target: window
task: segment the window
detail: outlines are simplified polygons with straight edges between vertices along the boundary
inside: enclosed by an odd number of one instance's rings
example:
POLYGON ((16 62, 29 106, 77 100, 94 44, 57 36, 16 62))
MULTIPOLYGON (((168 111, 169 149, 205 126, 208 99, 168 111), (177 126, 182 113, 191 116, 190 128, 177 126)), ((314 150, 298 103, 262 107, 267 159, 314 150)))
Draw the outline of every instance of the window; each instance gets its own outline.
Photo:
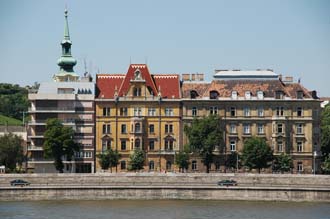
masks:
POLYGON ((246 134, 250 134, 250 125, 248 124, 244 124, 243 127, 243 133, 246 134))
POLYGON ((197 162, 198 161, 194 160, 192 162, 192 170, 197 170, 197 162))
POLYGON ((283 124, 277 124, 277 133, 283 133, 283 124))
POLYGON ((303 124, 297 124, 297 134, 303 134, 303 124))
POLYGON ((140 139, 135 139, 135 149, 140 149, 140 139))
POLYGON ((151 116, 156 116, 156 109, 154 108, 148 108, 148 115, 151 116))
POLYGON ((173 133, 173 125, 171 124, 165 124, 165 133, 173 133))
POLYGON ((135 130, 135 133, 141 133, 141 127, 140 123, 135 123, 135 128, 134 126, 135 130))
POLYGON ((149 164, 149 170, 154 170, 154 161, 150 161, 149 164))
POLYGON ((284 114, 284 107, 277 107, 276 110, 276 116, 283 116, 284 114))
POLYGON ((154 128, 154 124, 150 124, 149 127, 149 133, 154 133, 155 132, 154 128))
POLYGON ((126 124, 122 124, 121 127, 121 132, 122 134, 126 134, 127 132, 127 128, 126 124))
POLYGON ((258 115, 258 117, 263 117, 264 115, 264 108, 262 107, 258 107, 257 111, 258 115))
POLYGON ((230 109, 230 113, 231 117, 235 117, 236 115, 236 108, 235 107, 231 107, 230 109))
POLYGON ((297 165, 297 170, 299 173, 303 172, 303 166, 302 162, 298 162, 297 165))
POLYGON ((258 91, 257 94, 257 98, 259 99, 263 99, 264 98, 264 94, 263 91, 258 91))
POLYGON ((264 134, 264 125, 262 124, 258 124, 257 127, 258 134, 264 134))
POLYGON ((142 116, 142 111, 141 107, 134 107, 134 116, 142 116))
POLYGON ((297 141, 297 152, 303 152, 303 142, 301 141, 297 141))
POLYGON ((133 96, 141 96, 141 88, 134 88, 133 91, 133 96))
POLYGON ((236 141, 232 140, 230 142, 230 151, 236 151, 236 141))
POLYGON ((250 91, 246 91, 245 94, 245 99, 251 99, 251 92, 250 91))
POLYGON ((104 152, 111 148, 111 141, 107 139, 105 140, 104 138, 102 141, 102 152, 104 152))
POLYGON ((283 91, 276 91, 275 94, 275 98, 278 99, 283 99, 283 91))
POLYGON ((149 150, 152 150, 150 151, 154 150, 155 141, 154 140, 150 140, 149 143, 149 150))
POLYGON ((169 139, 165 140, 165 150, 173 150, 173 140, 172 139, 168 140, 169 139))
POLYGON ((283 152, 283 142, 282 141, 278 141, 277 144, 277 148, 278 152, 283 152))
POLYGON ((231 99, 237 99, 237 95, 238 97, 237 92, 238 91, 232 91, 231 97, 233 98, 231 99))
POLYGON ((243 108, 244 114, 245 117, 249 117, 250 115, 250 108, 249 107, 245 107, 243 108))
POLYGON ((121 140, 121 150, 126 150, 126 141, 125 140, 121 140))
POLYGON ((230 124, 230 133, 234 134, 237 133, 236 126, 236 124, 230 124))
POLYGON ((110 107, 104 107, 103 110, 103 116, 110 116, 110 107))
POLYGON ((197 107, 192 107, 192 116, 197 116, 197 107))
POLYGON ((304 94, 303 91, 297 91, 297 99, 303 99, 304 94))
POLYGON ((167 161, 166 164, 166 170, 171 170, 172 165, 171 161, 167 161))
POLYGON ((212 105, 209 109, 210 113, 210 115, 217 115, 218 113, 218 108, 216 107, 212 107, 212 105))
POLYGON ((302 117, 303 115, 303 111, 302 107, 297 107, 297 115, 298 117, 302 117))
POLYGON ((110 134, 111 133, 111 129, 110 124, 103 124, 102 133, 105 134, 110 134))
POLYGON ((194 98, 198 97, 198 94, 195 90, 191 90, 190 93, 190 98, 192 99, 196 99, 194 98))
POLYGON ((121 170, 125 170, 126 168, 126 161, 122 161, 121 160, 120 165, 121 170))
POLYGON ((165 115, 168 116, 173 116, 173 108, 171 108, 167 107, 166 109, 165 107, 165 115))
POLYGON ((127 116, 128 115, 128 111, 127 107, 123 107, 121 108, 120 109, 120 116, 127 116))
POLYGON ((219 95, 219 93, 218 92, 213 90, 214 91, 210 91, 210 99, 217 99, 219 95))

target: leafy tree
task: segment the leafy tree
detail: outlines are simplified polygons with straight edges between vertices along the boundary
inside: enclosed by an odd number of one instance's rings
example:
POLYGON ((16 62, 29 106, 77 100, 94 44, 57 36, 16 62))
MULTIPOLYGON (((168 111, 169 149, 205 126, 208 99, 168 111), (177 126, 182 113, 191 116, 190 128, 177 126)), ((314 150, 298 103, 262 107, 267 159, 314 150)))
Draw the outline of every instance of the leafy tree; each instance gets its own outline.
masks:
POLYGON ((130 156, 130 160, 128 169, 131 170, 136 171, 134 170, 139 170, 143 169, 144 164, 145 160, 145 155, 143 151, 139 149, 136 149, 130 156))
POLYGON ((74 134, 74 130, 70 127, 65 127, 59 120, 55 118, 47 119, 46 126, 46 130, 44 134, 45 138, 44 147, 44 154, 45 158, 53 158, 55 167, 58 172, 63 173, 64 164, 62 160, 65 156, 68 161, 71 160, 75 152, 79 151, 79 144, 73 141, 74 134))
POLYGON ((259 174, 261 170, 263 168, 268 168, 271 164, 269 163, 273 160, 273 156, 272 151, 268 145, 264 138, 261 138, 254 137, 247 139, 244 143, 244 147, 242 153, 242 158, 244 165, 250 169, 258 169, 259 174))
POLYGON ((324 109, 321 116, 321 149, 323 157, 326 158, 330 153, 330 106, 328 103, 324 109))
POLYGON ((0 137, 0 163, 1 165, 5 165, 5 167, 11 171, 15 170, 17 162, 20 166, 21 165, 23 160, 23 153, 22 142, 23 140, 18 136, 11 133, 7 134, 4 134, 4 135, 0 137))
POLYGON ((16 85, 9 84, 5 83, 0 83, 0 114, 10 117, 18 119, 22 119, 23 112, 26 112, 28 108, 28 90, 25 88, 23 88, 16 84, 16 85))
POLYGON ((327 156, 329 157, 326 157, 324 162, 323 163, 321 167, 322 168, 322 172, 326 174, 330 174, 330 155, 327 156))
POLYGON ((237 162, 237 158, 239 162, 239 154, 236 152, 231 152, 231 153, 227 158, 226 163, 226 167, 228 167, 234 170, 234 172, 236 168, 237 170, 237 163, 239 168, 240 167, 240 163, 237 162))
MULTIPOLYGON (((116 167, 116 173, 117 171, 117 166, 119 163, 120 158, 121 160, 121 154, 118 154, 120 153, 116 150, 112 150, 111 147, 108 152, 109 153, 110 161, 109 166, 110 168, 115 167, 116 167)), ((112 169, 110 169, 111 171, 112 173, 112 169)))
POLYGON ((281 173, 285 172, 289 172, 293 167, 293 161, 290 155, 282 153, 278 156, 275 157, 274 162, 273 170, 277 172, 278 171, 282 172, 281 173))
POLYGON ((213 161, 213 152, 216 145, 220 145, 223 139, 222 137, 223 135, 220 122, 221 122, 219 117, 211 115, 200 119, 195 118, 190 126, 185 126, 185 132, 189 140, 189 147, 191 151, 199 153, 202 159, 203 164, 206 166, 206 172, 209 173, 210 165, 213 161))
POLYGON ((97 155, 99 163, 102 169, 104 170, 108 169, 110 165, 110 161, 109 156, 107 152, 103 153, 97 155))
POLYGON ((175 161, 176 165, 180 166, 179 167, 179 170, 182 172, 184 172, 184 170, 187 170, 189 166, 189 153, 185 151, 181 151, 175 154, 175 161))

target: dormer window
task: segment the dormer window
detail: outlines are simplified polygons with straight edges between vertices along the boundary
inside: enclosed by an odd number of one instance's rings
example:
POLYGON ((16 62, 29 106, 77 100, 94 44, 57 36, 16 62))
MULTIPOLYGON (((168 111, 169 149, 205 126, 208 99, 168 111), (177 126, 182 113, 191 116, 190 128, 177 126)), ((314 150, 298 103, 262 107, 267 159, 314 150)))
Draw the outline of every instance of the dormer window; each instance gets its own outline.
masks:
POLYGON ((195 90, 191 90, 190 93, 190 98, 193 99, 194 99, 199 96, 197 92, 195 90))
POLYGON ((246 91, 245 94, 245 99, 251 99, 251 92, 250 91, 246 91))
POLYGON ((275 94, 275 99, 283 99, 284 94, 283 91, 276 91, 275 94))
POLYGON ((137 69, 134 73, 134 80, 141 80, 142 78, 141 77, 141 73, 139 69, 137 69))
POLYGON ((258 91, 257 94, 258 99, 260 99, 260 100, 264 98, 264 94, 263 91, 258 91))
POLYGON ((303 91, 299 90, 301 91, 297 91, 297 99, 303 99, 304 94, 303 91))
POLYGON ((219 97, 219 93, 217 91, 213 90, 214 91, 210 91, 210 99, 217 99, 219 97))
POLYGON ((232 91, 231 95, 232 99, 237 99, 237 91, 232 91))
POLYGON ((133 90, 133 96, 141 96, 141 88, 137 87, 139 88, 135 87, 133 90))

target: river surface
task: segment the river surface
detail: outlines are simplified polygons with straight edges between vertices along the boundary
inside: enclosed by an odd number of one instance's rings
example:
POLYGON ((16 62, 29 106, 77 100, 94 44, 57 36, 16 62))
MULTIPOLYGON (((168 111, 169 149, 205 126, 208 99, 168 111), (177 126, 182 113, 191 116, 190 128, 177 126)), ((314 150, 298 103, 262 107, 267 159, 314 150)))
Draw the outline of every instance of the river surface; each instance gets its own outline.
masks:
POLYGON ((215 219, 219 218, 224 219, 313 219, 330 219, 330 203, 314 203, 274 202, 256 202, 234 201, 192 201, 170 200, 135 201, 127 200, 108 200, 106 201, 37 201, 15 202, 0 202, 0 219, 60 219, 64 218, 81 219, 136 219, 215 219))

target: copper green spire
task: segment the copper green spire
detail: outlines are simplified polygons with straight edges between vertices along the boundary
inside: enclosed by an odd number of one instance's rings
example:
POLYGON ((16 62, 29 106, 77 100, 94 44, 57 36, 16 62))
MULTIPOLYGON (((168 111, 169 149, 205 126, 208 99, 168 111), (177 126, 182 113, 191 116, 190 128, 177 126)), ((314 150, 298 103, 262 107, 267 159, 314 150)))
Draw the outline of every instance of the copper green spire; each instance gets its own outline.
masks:
POLYGON ((62 54, 60 58, 58 59, 57 63, 60 67, 60 71, 59 73, 55 75, 55 80, 58 81, 77 81, 79 77, 78 75, 74 73, 73 67, 76 65, 77 61, 72 57, 71 52, 71 47, 72 43, 70 39, 68 21, 68 12, 66 8, 64 14, 65 15, 64 34, 64 38, 61 43, 62 49, 62 54))

